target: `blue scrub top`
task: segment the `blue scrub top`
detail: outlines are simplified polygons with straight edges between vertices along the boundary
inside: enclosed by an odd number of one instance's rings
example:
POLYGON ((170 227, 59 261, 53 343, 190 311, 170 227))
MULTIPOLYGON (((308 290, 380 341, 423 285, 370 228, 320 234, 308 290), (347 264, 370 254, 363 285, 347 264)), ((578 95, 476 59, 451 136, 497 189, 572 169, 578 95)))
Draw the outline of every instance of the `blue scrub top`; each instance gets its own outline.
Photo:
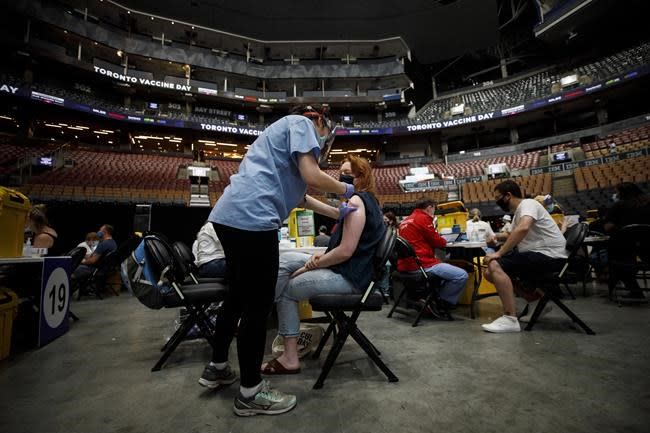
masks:
POLYGON ((289 115, 273 123, 260 135, 250 147, 239 167, 239 172, 230 177, 230 185, 226 187, 223 194, 210 213, 209 221, 247 231, 266 231, 280 228, 292 209, 301 202, 306 192, 307 186, 300 174, 298 166, 298 155, 312 152, 317 161, 320 155, 318 134, 311 120, 301 115, 289 115))

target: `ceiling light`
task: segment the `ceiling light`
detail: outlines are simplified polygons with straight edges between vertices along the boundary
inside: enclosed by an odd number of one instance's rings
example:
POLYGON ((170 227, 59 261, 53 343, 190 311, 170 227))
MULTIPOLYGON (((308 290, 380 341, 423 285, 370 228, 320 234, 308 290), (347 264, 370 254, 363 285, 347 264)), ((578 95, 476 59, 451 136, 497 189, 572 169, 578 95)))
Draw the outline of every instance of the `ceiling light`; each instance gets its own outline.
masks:
POLYGON ((152 15, 151 20, 154 20, 154 17, 152 15))
POLYGON ((191 29, 193 30, 196 28, 193 26, 191 26, 191 29))
POLYGON ((118 57, 122 58, 121 57, 123 56, 123 51, 120 49, 118 49, 116 53, 118 57))
POLYGON ((175 24, 174 21, 171 21, 171 24, 174 25, 175 24))

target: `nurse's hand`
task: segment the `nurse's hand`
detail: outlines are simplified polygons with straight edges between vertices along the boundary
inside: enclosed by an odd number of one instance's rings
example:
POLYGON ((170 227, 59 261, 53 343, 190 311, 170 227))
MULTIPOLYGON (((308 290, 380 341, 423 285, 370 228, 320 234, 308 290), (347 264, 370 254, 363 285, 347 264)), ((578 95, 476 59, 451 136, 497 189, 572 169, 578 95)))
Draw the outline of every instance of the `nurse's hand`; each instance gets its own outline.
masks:
POLYGON ((346 202, 342 203, 339 207, 339 216, 337 220, 338 222, 343 221, 343 220, 348 214, 357 210, 357 207, 353 206, 346 202))
POLYGON ((294 278, 308 271, 308 269, 304 266, 295 271, 291 274, 290 278, 294 278))
POLYGON ((342 194, 341 195, 347 199, 350 199, 353 195, 355 191, 354 185, 346 183, 342 183, 345 187, 345 192, 342 194))

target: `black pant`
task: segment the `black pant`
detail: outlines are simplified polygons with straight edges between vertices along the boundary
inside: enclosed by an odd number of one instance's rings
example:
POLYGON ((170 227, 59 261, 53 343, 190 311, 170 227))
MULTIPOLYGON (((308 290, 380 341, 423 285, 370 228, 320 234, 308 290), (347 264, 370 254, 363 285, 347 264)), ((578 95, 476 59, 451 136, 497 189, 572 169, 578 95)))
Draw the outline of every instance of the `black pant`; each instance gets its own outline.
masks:
POLYGON ((241 379, 240 384, 244 387, 253 387, 261 382, 260 370, 266 343, 266 324, 273 302, 278 273, 279 257, 277 230, 259 232, 247 231, 213 223, 214 228, 223 247, 227 265, 226 276, 229 286, 228 294, 224 302, 223 312, 217 317, 215 338, 217 347, 213 353, 213 362, 225 362, 228 358, 229 347, 239 322, 237 345, 241 379))

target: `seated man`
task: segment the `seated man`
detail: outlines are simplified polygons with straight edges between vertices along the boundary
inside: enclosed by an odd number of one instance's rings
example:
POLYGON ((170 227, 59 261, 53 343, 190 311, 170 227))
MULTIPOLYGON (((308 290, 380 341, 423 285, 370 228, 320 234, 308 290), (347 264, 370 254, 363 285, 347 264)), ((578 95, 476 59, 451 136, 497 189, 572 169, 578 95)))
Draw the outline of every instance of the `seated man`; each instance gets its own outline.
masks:
POLYGON ((262 374, 285 374, 298 373, 300 369, 297 340, 300 333, 298 301, 320 294, 350 294, 363 292, 370 282, 375 251, 385 233, 385 227, 380 206, 374 195, 374 181, 368 160, 356 157, 350 157, 341 167, 341 173, 349 172, 353 174, 340 177, 342 181, 353 183, 356 191, 346 206, 342 206, 341 210, 327 205, 307 195, 304 207, 323 215, 339 219, 338 227, 332 234, 329 246, 326 252, 312 255, 301 253, 288 252, 281 255, 278 279, 276 287, 276 302, 279 322, 278 333, 283 337, 284 351, 280 356, 262 366, 262 374))
POLYGON ((99 239, 99 243, 95 248, 93 252, 90 256, 83 259, 81 263, 73 273, 71 277, 77 284, 81 281, 89 277, 99 265, 102 258, 109 253, 117 250, 117 245, 112 236, 114 230, 111 225, 106 224, 101 226, 97 234, 97 238, 99 239))
POLYGON ((192 246, 192 251, 195 258, 195 263, 198 268, 198 277, 209 278, 218 278, 225 277, 226 271, 226 263, 224 251, 220 241, 217 236, 212 223, 208 222, 198 232, 197 237, 192 246))
POLYGON ((319 227, 319 234, 315 237, 314 242, 314 246, 317 247, 326 247, 329 245, 330 237, 327 233, 327 227, 323 225, 319 227))
MULTIPOLYGON (((517 319, 512 278, 519 276, 529 276, 541 273, 559 272, 567 259, 566 241, 559 228, 545 208, 534 199, 523 199, 519 186, 513 180, 506 180, 495 187, 496 202, 504 212, 514 213, 511 232, 498 252, 486 255, 484 263, 487 267, 484 276, 495 285, 503 306, 504 312, 503 316, 488 324, 481 325, 485 331, 497 333, 520 332, 520 325, 517 319)), ((532 293, 521 293, 528 301, 533 301, 535 297, 532 293)), ((536 302, 529 304, 529 316, 535 310, 536 302)), ((521 321, 527 321, 528 317, 522 317, 521 321)), ((550 311, 550 306, 545 309, 544 313, 550 311)))
MULTIPOLYGON (((446 303, 443 307, 456 305, 465 287, 468 277, 467 271, 447 263, 440 262, 435 255, 435 248, 446 248, 446 240, 439 235, 433 224, 433 220, 435 209, 435 202, 431 200, 424 200, 417 203, 414 211, 402 221, 399 227, 399 235, 410 243, 422 264, 426 272, 439 278, 444 282, 439 292, 440 298, 446 303)), ((398 272, 418 272, 418 266, 412 258, 398 259, 397 268, 398 272)))

